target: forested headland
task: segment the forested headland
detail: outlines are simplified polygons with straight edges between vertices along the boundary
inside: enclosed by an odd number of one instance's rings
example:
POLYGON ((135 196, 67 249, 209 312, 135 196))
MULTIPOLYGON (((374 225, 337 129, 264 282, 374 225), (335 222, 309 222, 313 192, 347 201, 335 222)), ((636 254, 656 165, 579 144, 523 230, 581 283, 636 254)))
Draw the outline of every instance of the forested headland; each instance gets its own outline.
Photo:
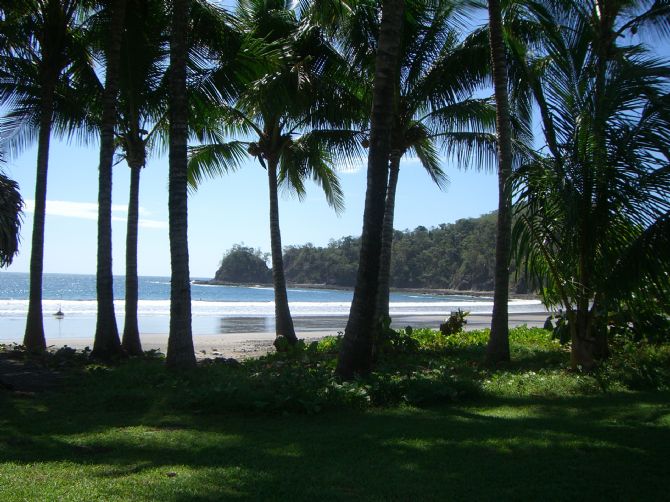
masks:
MULTIPOLYGON (((496 213, 492 212, 476 218, 468 218, 430 228, 419 226, 412 230, 394 231, 391 276, 391 286, 395 288, 440 289, 464 291, 493 291, 495 250, 496 213)), ((310 244, 285 246, 283 257, 287 282, 295 284, 324 285, 338 287, 353 287, 355 283, 360 247, 360 237, 347 236, 331 241, 324 248, 310 244)), ((226 252, 211 283, 242 284, 270 283, 272 279, 266 255, 260 250, 238 244, 226 252)), ((517 293, 531 292, 524 281, 515 279, 513 273, 511 289, 517 293)))

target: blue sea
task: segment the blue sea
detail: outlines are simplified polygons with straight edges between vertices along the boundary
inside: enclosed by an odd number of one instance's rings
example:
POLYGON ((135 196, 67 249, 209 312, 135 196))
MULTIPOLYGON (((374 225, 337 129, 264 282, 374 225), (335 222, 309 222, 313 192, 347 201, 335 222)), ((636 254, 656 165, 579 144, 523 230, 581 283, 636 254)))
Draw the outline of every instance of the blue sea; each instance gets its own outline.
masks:
MULTIPOLYGON (((224 334, 230 332, 249 332, 270 331, 274 329, 274 308, 272 288, 264 287, 221 286, 192 284, 192 309, 194 334, 224 334)), ((94 275, 43 274, 43 307, 47 337, 71 337, 90 336, 96 317, 96 284, 94 275), (65 313, 65 319, 59 320, 52 316, 60 309, 65 313)), ((348 315, 352 296, 352 291, 320 289, 289 289, 288 294, 291 311, 298 329, 304 331, 343 327, 342 319, 348 315)), ((424 316, 446 316, 451 311, 458 309, 484 313, 492 310, 492 299, 482 297, 430 295, 407 293, 391 293, 390 316, 397 318, 424 316)), ((19 341, 23 334, 28 303, 29 275, 24 273, 0 272, 0 341, 19 341)), ((142 333, 167 333, 169 320, 170 277, 140 277, 138 316, 142 333)), ((115 305, 119 330, 123 326, 124 298, 124 276, 114 277, 115 305)), ((510 303, 510 312, 543 311, 543 307, 536 300, 515 300, 510 303)))

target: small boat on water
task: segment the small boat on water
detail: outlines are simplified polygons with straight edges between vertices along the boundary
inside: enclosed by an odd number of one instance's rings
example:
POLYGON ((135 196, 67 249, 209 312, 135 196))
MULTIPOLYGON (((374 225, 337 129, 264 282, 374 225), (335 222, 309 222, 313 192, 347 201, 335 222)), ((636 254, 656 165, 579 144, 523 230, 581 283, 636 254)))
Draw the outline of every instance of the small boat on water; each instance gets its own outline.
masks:
POLYGON ((55 313, 54 312, 53 316, 58 319, 62 319, 66 316, 65 315, 62 311, 60 307, 59 306, 59 310, 55 313))

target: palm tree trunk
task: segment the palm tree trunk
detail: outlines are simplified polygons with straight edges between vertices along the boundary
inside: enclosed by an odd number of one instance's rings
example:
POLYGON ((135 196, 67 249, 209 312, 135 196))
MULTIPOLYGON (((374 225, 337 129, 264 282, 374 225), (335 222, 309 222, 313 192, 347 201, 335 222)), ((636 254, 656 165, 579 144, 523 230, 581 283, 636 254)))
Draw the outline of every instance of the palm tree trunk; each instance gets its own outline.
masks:
POLYGON ((383 0, 382 17, 376 63, 371 120, 371 129, 366 196, 358 273, 350 313, 337 363, 336 374, 343 379, 351 379, 358 374, 367 374, 371 370, 374 334, 378 324, 375 315, 377 300, 382 234, 388 175, 388 166, 390 150, 390 136, 394 111, 397 105, 394 101, 395 90, 399 84, 398 64, 404 7, 404 0, 383 0))
POLYGON ((47 179, 50 138, 52 123, 54 82, 45 78, 42 90, 38 146, 36 182, 30 269, 29 306, 23 344, 30 352, 43 352, 46 348, 46 342, 43 324, 42 299, 42 286, 44 247, 44 239, 47 187, 47 179))
POLYGON ((186 79, 187 39, 187 22, 190 10, 190 0, 173 0, 172 31, 170 42, 170 67, 169 71, 170 101, 169 180, 169 232, 171 259, 171 287, 170 328, 166 361, 168 367, 179 369, 194 367, 196 363, 192 337, 191 316, 191 300, 187 226, 188 222, 187 207, 187 135, 188 109, 186 79))
POLYGON ((97 297, 97 322, 93 350, 90 356, 101 359, 109 359, 120 355, 122 351, 116 320, 114 308, 113 276, 112 269, 112 235, 111 216, 112 194, 112 170, 115 147, 114 134, 117 116, 116 109, 120 60, 120 49, 123 32, 122 28, 125 16, 126 0, 114 0, 110 31, 110 41, 108 47, 101 133, 99 176, 98 215, 97 279, 96 283, 97 297))
POLYGON ((499 0, 488 0, 490 41, 496 109, 498 145, 498 178, 499 200, 497 222, 494 295, 491 331, 486 353, 487 363, 492 364, 510 360, 509 345, 508 309, 509 291, 509 265, 511 250, 511 189, 509 182, 512 171, 512 147, 510 109, 507 91, 508 81, 502 23, 502 14, 499 0))
MULTIPOLYGON (((270 209, 271 252, 272 260, 272 273, 275 302, 275 328, 277 340, 282 336, 292 345, 296 344, 297 340, 288 301, 283 263, 278 204, 277 173, 278 162, 275 158, 268 159, 267 168, 269 187, 270 209)), ((281 348, 280 344, 276 343, 277 349, 281 348)))
POLYGON ((143 354, 139 333, 137 314, 138 310, 138 270, 137 263, 138 241, 139 197, 139 191, 140 177, 142 165, 133 163, 129 166, 131 173, 126 242, 125 312, 125 316, 122 346, 129 355, 139 356, 143 354))
POLYGON ((382 242, 382 247, 380 261, 379 289, 378 293, 377 310, 376 318, 380 319, 384 317, 389 317, 390 285, 390 273, 392 257, 392 247, 393 243, 395 198, 399 174, 399 169, 401 154, 398 150, 391 153, 390 162, 389 180, 386 197, 383 225, 382 242))

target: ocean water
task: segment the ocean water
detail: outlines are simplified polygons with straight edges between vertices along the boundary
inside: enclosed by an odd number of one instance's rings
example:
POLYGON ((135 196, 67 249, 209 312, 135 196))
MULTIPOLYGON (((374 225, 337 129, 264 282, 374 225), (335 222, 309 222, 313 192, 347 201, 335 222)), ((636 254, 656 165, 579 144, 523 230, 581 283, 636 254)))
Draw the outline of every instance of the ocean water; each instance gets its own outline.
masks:
MULTIPOLYGON (((274 308, 272 287, 217 286, 192 284, 193 334, 218 334, 232 332, 270 331, 274 329, 274 308)), ((89 336, 94 328, 96 312, 95 275, 43 274, 43 308, 47 337, 74 337, 89 336), (52 315, 60 309, 65 313, 65 319, 57 320, 52 315)), ((342 318, 348 315, 352 295, 351 291, 319 289, 289 289, 288 294, 291 311, 298 330, 317 330, 342 325, 342 318)), ((492 310, 492 298, 461 296, 448 296, 405 293, 392 293, 390 307, 391 317, 424 316, 444 316, 457 309, 486 313, 492 310)), ((28 304, 28 274, 20 273, 0 272, 0 340, 18 341, 23 334, 28 304)), ((164 333, 168 332, 170 283, 168 277, 140 277, 138 314, 140 330, 145 333, 164 333)), ((123 325, 124 297, 124 277, 114 277, 115 305, 120 331, 123 325)), ((510 303, 510 312, 544 311, 541 304, 534 300, 515 300, 510 303)))

